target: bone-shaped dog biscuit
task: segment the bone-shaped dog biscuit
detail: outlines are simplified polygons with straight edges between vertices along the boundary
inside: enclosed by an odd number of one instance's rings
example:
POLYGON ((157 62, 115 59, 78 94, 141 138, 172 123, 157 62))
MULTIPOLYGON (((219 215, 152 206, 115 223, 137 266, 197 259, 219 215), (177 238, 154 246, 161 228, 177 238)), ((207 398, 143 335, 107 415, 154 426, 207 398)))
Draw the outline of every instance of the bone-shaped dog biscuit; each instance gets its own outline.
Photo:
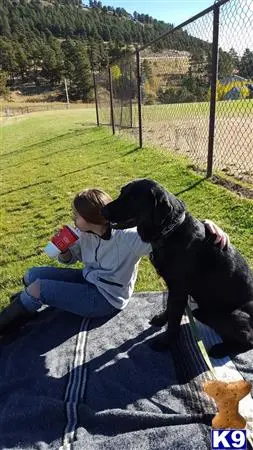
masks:
POLYGON ((208 381, 204 383, 204 391, 211 397, 215 400, 217 406, 218 412, 212 420, 212 427, 217 429, 227 429, 225 428, 234 429, 242 429, 246 427, 246 422, 244 418, 240 415, 238 411, 238 407, 239 401, 243 398, 250 392, 251 388, 250 383, 244 380, 232 382, 214 381, 208 381))

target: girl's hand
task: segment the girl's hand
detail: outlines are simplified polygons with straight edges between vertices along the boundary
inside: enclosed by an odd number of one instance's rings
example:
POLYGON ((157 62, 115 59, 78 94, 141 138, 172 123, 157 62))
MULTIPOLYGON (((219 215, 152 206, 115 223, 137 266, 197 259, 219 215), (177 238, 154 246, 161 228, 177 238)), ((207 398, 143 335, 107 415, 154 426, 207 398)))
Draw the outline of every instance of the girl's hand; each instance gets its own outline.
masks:
POLYGON ((60 259, 61 261, 66 263, 70 261, 72 257, 72 255, 69 249, 66 250, 60 253, 60 259))
POLYGON ((214 242, 215 244, 219 244, 219 247, 222 249, 226 248, 230 243, 230 240, 228 235, 212 221, 210 220, 204 220, 204 223, 210 232, 212 234, 216 236, 216 238, 214 242))

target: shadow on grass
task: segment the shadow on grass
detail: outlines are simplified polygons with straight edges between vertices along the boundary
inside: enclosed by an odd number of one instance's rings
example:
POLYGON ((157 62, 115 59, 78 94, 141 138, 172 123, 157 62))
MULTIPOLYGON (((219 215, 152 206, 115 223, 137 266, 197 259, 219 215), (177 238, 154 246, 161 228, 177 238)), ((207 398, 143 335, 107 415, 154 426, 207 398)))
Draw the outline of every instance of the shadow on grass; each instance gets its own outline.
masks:
MULTIPOLYGON (((74 171, 59 175, 57 178, 61 178, 66 176, 81 172, 88 169, 98 166, 100 166, 106 164, 113 161, 111 159, 100 163, 88 166, 87 166, 84 168, 78 169, 74 171)), ((125 153, 124 154, 114 158, 114 160, 119 159, 120 159, 133 153, 137 151, 140 148, 134 148, 125 153)))
POLYGON ((75 125, 79 125, 86 128, 90 128, 93 127, 91 128, 101 129, 101 127, 98 127, 96 123, 92 122, 75 122, 75 125))
MULTIPOLYGON (((61 178, 81 172, 92 168, 95 167, 110 163, 112 162, 112 159, 110 159, 96 164, 90 165, 85 167, 71 172, 67 172, 57 176, 53 179, 61 178)), ((36 183, 31 183, 27 185, 23 186, 19 188, 7 191, 0 194, 1 197, 5 195, 20 191, 27 189, 31 187, 37 186, 45 184, 51 184, 52 180, 47 179, 36 183)), ((135 148, 130 150, 125 153, 124 154, 114 158, 114 160, 119 159, 120 159, 133 153, 140 149, 137 147, 135 148)))
MULTIPOLYGON (((47 145, 49 145, 60 140, 62 141, 63 140, 71 138, 69 137, 79 136, 84 134, 88 131, 85 129, 81 129, 83 130, 70 130, 66 133, 56 136, 46 140, 34 143, 17 150, 14 150, 11 152, 0 155, 0 159, 2 159, 14 154, 22 153, 25 151, 30 150, 37 147, 43 147, 47 145)), ((92 127, 92 132, 97 131, 99 130, 97 128, 93 129, 92 127)))
MULTIPOLYGON (((90 141, 81 145, 82 146, 78 145, 77 147, 73 147, 62 150, 58 150, 54 152, 49 153, 45 156, 44 154, 38 157, 23 161, 21 163, 10 165, 8 165, 8 169, 20 167, 24 164, 28 162, 33 162, 39 160, 39 159, 48 158, 52 155, 54 155, 60 153, 62 154, 67 151, 72 151, 78 149, 82 150, 82 147, 94 144, 98 142, 110 140, 110 137, 106 137, 104 138, 91 141, 90 141)), ((2 172, 6 170, 6 168, 2 168, 1 170, 0 168, 0 172, 2 172)))
POLYGON ((198 185, 204 182, 205 180, 206 182, 206 177, 204 177, 188 187, 174 194, 176 196, 180 195, 190 190, 195 188, 198 185))
MULTIPOLYGON (((39 256, 44 254, 43 248, 41 248, 41 249, 28 255, 20 256, 15 257, 17 258, 12 258, 8 260, 3 260, 2 263, 5 267, 9 267, 7 266, 12 265, 15 263, 21 263, 25 261, 27 261, 33 258, 38 258, 39 256)), ((9 285, 10 281, 9 279, 6 279, 1 281, 1 288, 3 289, 7 287, 9 285)))

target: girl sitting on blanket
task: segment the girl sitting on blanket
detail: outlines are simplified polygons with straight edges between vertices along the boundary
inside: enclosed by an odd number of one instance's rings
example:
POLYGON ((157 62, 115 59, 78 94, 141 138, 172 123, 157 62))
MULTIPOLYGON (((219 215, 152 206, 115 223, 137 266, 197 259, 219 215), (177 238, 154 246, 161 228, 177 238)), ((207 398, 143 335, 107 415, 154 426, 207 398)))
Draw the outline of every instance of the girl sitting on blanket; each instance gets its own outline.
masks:
MULTIPOLYGON (((9 333, 22 325, 31 318, 42 305, 50 306, 88 318, 95 318, 114 315, 126 307, 132 295, 137 276, 138 264, 142 256, 147 255, 151 252, 151 245, 143 242, 139 236, 136 228, 132 228, 123 230, 111 228, 109 224, 101 214, 102 207, 112 201, 111 197, 106 193, 98 189, 87 189, 75 196, 72 206, 75 225, 81 231, 79 240, 57 258, 59 262, 70 266, 78 261, 84 262, 84 269, 45 267, 32 267, 24 274, 23 281, 25 286, 24 290, 12 295, 10 304, 0 313, 0 334, 9 333)), ((222 248, 228 244, 228 236, 211 221, 205 221, 205 225, 211 233, 217 236, 215 242, 222 248)))

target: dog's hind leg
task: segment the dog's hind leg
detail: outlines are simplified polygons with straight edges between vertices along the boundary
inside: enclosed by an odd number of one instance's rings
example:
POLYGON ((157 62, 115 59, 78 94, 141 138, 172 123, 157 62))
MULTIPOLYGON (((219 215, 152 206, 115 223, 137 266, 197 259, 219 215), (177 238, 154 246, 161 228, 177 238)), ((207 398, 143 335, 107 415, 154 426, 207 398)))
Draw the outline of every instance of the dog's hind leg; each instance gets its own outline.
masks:
POLYGON ((248 314, 249 314, 250 318, 250 322, 253 330, 253 301, 251 301, 247 303, 240 309, 248 314))
POLYGON ((218 333, 219 333, 224 342, 216 345, 211 348, 208 353, 212 357, 216 358, 220 358, 229 354, 235 354, 242 353, 249 350, 253 348, 253 330, 252 317, 246 312, 239 309, 234 311, 229 315, 219 316, 219 319, 214 321, 210 326, 218 333))
POLYGON ((197 309, 192 310, 192 314, 194 317, 195 318, 201 322, 207 324, 208 320, 208 314, 207 316, 206 312, 199 308, 195 308, 197 309))
POLYGON ((251 349, 253 347, 244 344, 233 341, 224 341, 226 342, 219 343, 215 345, 208 351, 208 355, 216 359, 222 358, 231 354, 238 354, 243 353, 251 349))

